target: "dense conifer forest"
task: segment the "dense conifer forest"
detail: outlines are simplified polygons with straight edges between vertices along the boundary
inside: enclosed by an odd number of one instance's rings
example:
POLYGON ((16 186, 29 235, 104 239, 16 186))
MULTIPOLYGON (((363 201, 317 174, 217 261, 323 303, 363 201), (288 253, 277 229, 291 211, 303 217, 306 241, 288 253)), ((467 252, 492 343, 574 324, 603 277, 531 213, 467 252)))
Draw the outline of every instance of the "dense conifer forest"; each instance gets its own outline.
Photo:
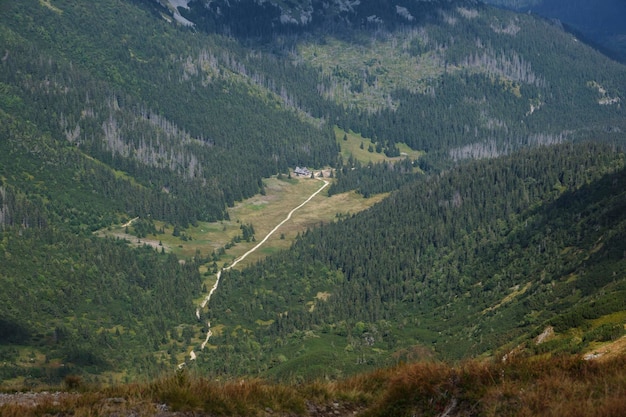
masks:
MULTIPOLYGON (((254 331, 234 339, 228 330, 214 340, 219 352, 206 358, 212 370, 219 363, 258 368, 259 373, 269 366, 284 377, 296 372, 292 361, 328 376, 347 366, 389 364, 391 353, 421 345, 425 351, 452 359, 478 355, 507 344, 512 348, 551 325, 561 332, 623 309, 624 272, 624 155, 611 146, 588 143, 577 145, 567 144, 518 153, 509 157, 470 163, 405 187, 363 214, 305 233, 290 250, 242 272, 229 272, 210 311, 215 318, 228 326, 247 328, 254 331), (315 349, 326 342, 328 349, 315 349), (280 358, 289 358, 282 366, 280 358)), ((583 350, 586 344, 565 338, 559 348, 571 353, 583 350)))

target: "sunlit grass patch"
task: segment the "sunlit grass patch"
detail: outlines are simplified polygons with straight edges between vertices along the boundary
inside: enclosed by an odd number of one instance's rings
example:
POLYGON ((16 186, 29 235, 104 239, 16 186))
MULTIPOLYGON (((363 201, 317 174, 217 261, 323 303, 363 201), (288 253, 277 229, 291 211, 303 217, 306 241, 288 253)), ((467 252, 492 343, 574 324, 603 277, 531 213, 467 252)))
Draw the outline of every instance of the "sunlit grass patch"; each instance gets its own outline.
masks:
POLYGON ((370 162, 377 163, 385 161, 398 161, 404 158, 408 158, 412 160, 418 159, 424 155, 424 152, 411 149, 408 145, 401 143, 396 144, 400 153, 400 157, 388 157, 382 152, 370 151, 377 146, 370 138, 366 138, 361 135, 351 131, 347 132, 335 126, 335 135, 338 143, 341 149, 341 155, 344 161, 348 161, 351 158, 365 165, 370 162))

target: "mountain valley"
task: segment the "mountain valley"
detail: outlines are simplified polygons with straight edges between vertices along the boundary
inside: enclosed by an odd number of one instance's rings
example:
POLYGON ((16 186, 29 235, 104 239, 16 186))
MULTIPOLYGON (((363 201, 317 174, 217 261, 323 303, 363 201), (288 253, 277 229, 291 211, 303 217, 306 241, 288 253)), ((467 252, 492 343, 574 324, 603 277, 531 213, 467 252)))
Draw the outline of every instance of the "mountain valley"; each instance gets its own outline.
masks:
POLYGON ((500 379, 479 394, 455 379, 450 387, 444 381, 459 372, 471 380, 500 372, 502 358, 519 357, 516 383, 529 389, 524 374, 534 359, 574 378, 575 357, 591 375, 604 359, 620 365, 626 318, 626 66, 596 50, 553 21, 468 0, 398 1, 283 1, 29 0, 0 3, 0 384, 7 391, 65 385, 70 390, 140 383, 149 401, 163 401, 170 412, 202 410, 209 415, 289 415, 322 415, 321 404, 343 396, 346 415, 411 415, 429 406, 418 401, 395 413, 391 404, 414 375, 433 374, 430 415, 472 415, 473 400, 488 392, 503 405, 500 379), (225 401, 221 411, 197 402, 188 392, 206 392, 205 379, 229 384, 242 378, 307 386, 290 401, 245 410, 225 401), (388 381, 389 391, 351 393, 307 385, 320 381, 349 385, 363 377, 388 381), (244 262, 236 260, 264 241, 244 262), (209 303, 201 304, 215 284, 209 303))

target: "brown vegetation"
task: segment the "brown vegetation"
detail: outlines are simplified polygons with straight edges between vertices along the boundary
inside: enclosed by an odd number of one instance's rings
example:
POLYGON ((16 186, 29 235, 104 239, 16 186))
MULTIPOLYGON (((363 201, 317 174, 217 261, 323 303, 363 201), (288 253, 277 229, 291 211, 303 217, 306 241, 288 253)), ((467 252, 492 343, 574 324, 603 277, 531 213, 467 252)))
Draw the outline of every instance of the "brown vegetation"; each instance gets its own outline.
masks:
POLYGON ((317 381, 295 386, 276 384, 254 379, 219 383, 181 371, 152 383, 117 386, 97 390, 81 384, 79 393, 38 393, 0 394, 0 416, 124 416, 128 415, 145 416, 331 416, 458 416, 621 416, 626 408, 626 356, 604 361, 586 361, 577 356, 551 357, 513 358, 503 362, 470 361, 453 366, 436 362, 404 364, 339 381, 317 381))

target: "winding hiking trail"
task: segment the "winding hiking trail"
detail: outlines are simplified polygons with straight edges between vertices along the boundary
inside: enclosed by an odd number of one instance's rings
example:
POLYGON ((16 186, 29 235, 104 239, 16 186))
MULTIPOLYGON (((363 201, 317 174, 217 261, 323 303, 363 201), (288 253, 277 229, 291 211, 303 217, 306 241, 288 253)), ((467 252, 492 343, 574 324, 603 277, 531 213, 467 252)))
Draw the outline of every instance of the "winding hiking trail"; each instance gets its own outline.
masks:
MULTIPOLYGON (((196 316, 199 321, 201 316, 200 311, 207 306, 214 292, 218 288, 222 272, 231 269, 260 247, 284 224, 289 221, 294 213, 308 203, 318 194, 328 186, 329 182, 323 179, 317 178, 325 183, 322 186, 305 200, 305 201, 290 211, 284 220, 283 220, 277 225, 256 245, 251 249, 239 257, 229 266, 218 271, 216 277, 216 281, 214 285, 199 307, 196 310, 196 316)), ((207 334, 205 340, 200 347, 203 351, 212 334, 210 322, 207 322, 207 334)), ((192 350, 189 355, 191 360, 195 360, 197 356, 195 352, 192 350)), ((183 367, 186 363, 184 362, 178 365, 179 368, 183 367)))

